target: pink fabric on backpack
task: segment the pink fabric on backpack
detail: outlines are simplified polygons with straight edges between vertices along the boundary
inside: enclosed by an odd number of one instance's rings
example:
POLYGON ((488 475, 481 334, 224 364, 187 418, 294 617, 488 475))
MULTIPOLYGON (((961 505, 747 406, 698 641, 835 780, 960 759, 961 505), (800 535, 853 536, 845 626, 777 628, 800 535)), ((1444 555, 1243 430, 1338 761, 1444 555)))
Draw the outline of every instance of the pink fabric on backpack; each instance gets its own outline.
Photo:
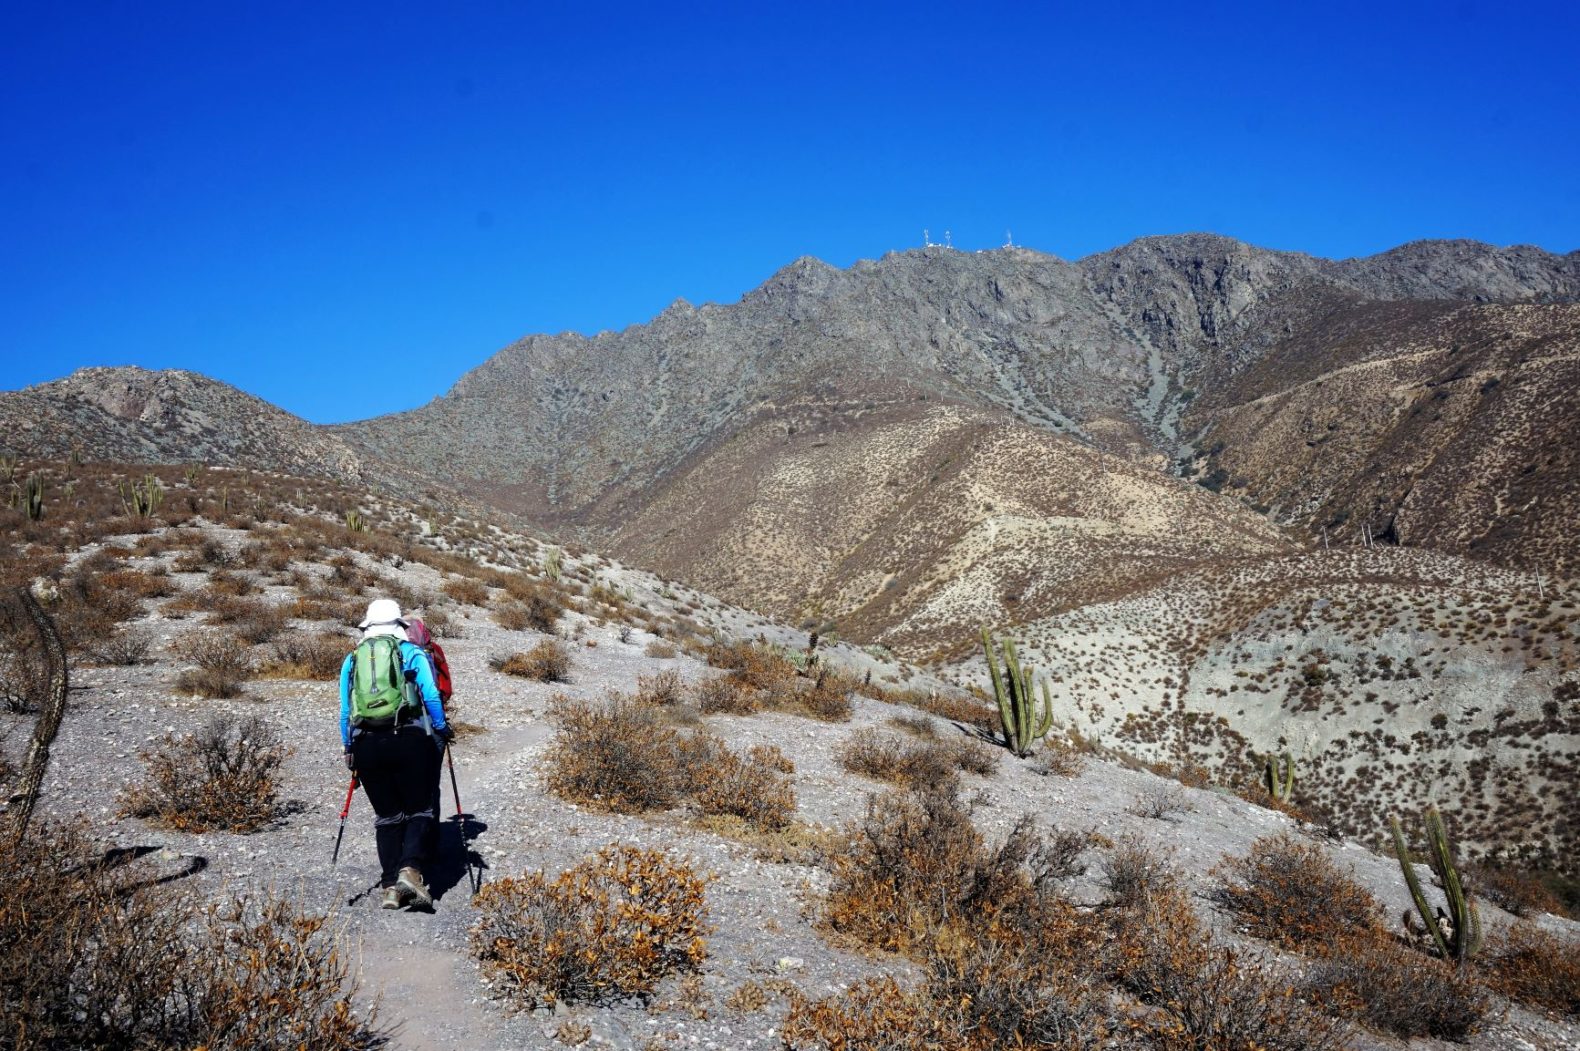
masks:
POLYGON ((421 647, 426 648, 431 644, 432 638, 424 623, 418 619, 412 619, 407 622, 406 636, 409 641, 421 647))

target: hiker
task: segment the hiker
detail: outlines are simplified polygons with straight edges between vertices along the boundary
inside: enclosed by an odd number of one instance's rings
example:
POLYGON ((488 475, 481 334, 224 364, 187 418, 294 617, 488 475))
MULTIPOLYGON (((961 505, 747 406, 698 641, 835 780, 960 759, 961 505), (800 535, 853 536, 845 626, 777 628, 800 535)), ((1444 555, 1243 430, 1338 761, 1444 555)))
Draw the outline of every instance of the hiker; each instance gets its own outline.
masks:
MULTIPOLYGON (((446 657, 442 648, 432 636, 421 619, 411 618, 407 623, 406 634, 409 641, 423 650, 429 661, 442 706, 448 719, 448 703, 453 693, 452 681, 446 657)), ((429 839, 426 852, 430 858, 438 858, 439 824, 438 817, 442 813, 441 792, 444 753, 447 743, 446 738, 436 736, 434 742, 440 754, 433 771, 432 798, 436 821, 430 826, 429 839)))
POLYGON ((406 625, 397 601, 379 598, 371 602, 359 627, 364 636, 341 667, 341 729, 347 766, 356 772, 375 814, 375 837, 381 868, 382 908, 396 909, 413 902, 427 908, 434 903, 424 876, 432 871, 431 832, 437 821, 432 788, 438 776, 439 752, 430 738, 448 739, 450 732, 429 660, 423 650, 406 639, 406 625))

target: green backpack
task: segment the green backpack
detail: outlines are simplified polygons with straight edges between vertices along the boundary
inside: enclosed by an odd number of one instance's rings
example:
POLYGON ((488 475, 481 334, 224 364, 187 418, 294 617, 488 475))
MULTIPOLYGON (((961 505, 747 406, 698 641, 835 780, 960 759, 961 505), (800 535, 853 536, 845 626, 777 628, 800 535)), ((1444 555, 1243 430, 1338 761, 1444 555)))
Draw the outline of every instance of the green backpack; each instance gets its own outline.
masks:
POLYGON ((354 727, 395 725, 401 709, 414 702, 405 682, 400 651, 400 640, 392 636, 382 635, 362 640, 352 654, 350 721, 354 727))

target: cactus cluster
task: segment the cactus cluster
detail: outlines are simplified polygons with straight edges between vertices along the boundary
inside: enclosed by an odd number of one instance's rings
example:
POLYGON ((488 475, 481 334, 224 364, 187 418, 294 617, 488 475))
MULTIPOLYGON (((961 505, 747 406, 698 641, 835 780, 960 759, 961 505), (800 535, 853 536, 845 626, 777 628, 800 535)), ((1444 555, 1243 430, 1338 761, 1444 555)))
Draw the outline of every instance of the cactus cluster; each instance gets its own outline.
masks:
POLYGON ((981 631, 981 639, 988 665, 1003 730, 1005 746, 1018 757, 1029 756, 1036 741, 1044 737, 1053 726, 1052 699, 1046 680, 1041 685, 1041 706, 1037 704, 1033 689, 1034 675, 1032 669, 1020 666, 1012 640, 1004 639, 997 647, 1002 656, 1004 666, 1001 670, 991 632, 984 626, 981 631))
POLYGON ((1291 752, 1286 749, 1281 757, 1270 752, 1265 755, 1263 765, 1264 784, 1275 801, 1286 804, 1291 801, 1295 778, 1295 762, 1291 752))
POLYGON ((1394 846, 1414 904, 1440 955, 1459 966, 1482 947, 1483 935, 1478 909, 1465 889, 1453 860, 1452 849, 1442 817, 1435 805, 1425 812, 1424 821, 1429 851, 1428 864, 1442 886, 1447 903, 1447 913, 1441 918, 1429 905, 1414 869, 1413 862, 1397 817, 1389 817, 1394 846))
POLYGON ((140 480, 119 485, 119 491, 123 506, 128 515, 140 518, 150 517, 162 503, 164 494, 163 488, 157 477, 150 471, 140 480))
POLYGON ((348 530, 355 533, 365 532, 367 529, 367 521, 358 510, 353 509, 346 512, 344 517, 345 521, 345 525, 348 530))

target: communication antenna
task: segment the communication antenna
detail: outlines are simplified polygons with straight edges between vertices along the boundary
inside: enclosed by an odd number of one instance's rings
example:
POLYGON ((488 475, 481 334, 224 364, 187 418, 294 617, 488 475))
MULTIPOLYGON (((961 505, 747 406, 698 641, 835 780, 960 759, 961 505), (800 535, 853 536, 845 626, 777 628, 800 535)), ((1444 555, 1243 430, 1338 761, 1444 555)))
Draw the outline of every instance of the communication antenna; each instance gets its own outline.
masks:
POLYGON ((945 247, 952 247, 952 243, 950 231, 946 229, 945 238, 946 236, 945 247))
POLYGON ((930 231, 924 227, 924 247, 930 248, 935 246, 930 238, 930 231))
POLYGON ((1015 247, 1013 242, 1011 230, 1006 229, 1006 241, 1003 247, 1006 248, 1011 248, 1015 247))

